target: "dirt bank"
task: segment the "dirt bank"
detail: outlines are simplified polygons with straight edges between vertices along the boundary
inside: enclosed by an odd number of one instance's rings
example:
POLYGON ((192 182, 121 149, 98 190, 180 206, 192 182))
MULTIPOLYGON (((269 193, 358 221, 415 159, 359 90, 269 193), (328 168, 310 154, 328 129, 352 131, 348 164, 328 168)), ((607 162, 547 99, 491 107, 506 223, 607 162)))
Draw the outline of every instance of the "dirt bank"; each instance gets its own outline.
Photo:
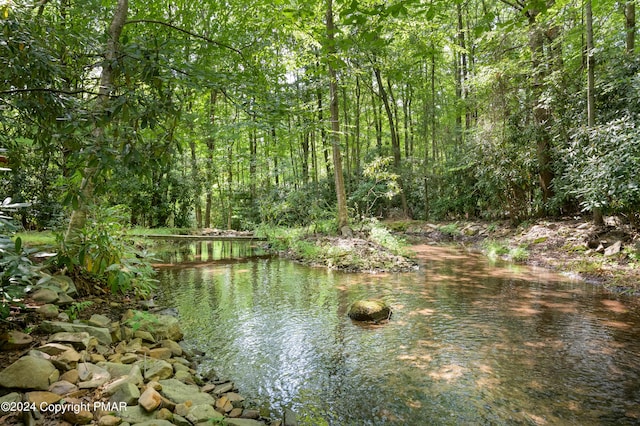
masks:
POLYGON ((608 218, 604 227, 597 227, 587 220, 579 218, 570 218, 559 220, 541 220, 528 222, 516 227, 510 226, 508 222, 461 221, 457 222, 435 223, 412 221, 397 221, 384 223, 393 231, 404 235, 409 239, 435 244, 459 244, 482 252, 491 257, 497 257, 530 265, 544 267, 566 274, 579 277, 587 281, 604 287, 613 292, 640 295, 640 234, 634 230, 613 218, 608 218))

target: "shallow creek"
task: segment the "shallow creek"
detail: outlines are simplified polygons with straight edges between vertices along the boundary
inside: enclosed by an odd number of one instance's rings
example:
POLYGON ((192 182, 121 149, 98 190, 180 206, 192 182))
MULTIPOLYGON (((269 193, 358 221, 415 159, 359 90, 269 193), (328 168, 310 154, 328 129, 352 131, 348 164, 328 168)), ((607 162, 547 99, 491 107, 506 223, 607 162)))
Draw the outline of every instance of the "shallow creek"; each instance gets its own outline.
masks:
POLYGON ((245 397, 279 415, 286 406, 298 413, 300 424, 360 425, 559 424, 591 425, 640 423, 640 305, 637 300, 604 293, 600 288, 540 270, 506 265, 493 265, 481 256, 450 248, 415 246, 421 262, 419 271, 402 274, 349 274, 302 266, 282 259, 266 257, 248 245, 202 242, 167 248, 160 271, 160 304, 177 308, 188 345, 207 353, 202 366, 234 381, 245 397), (356 298, 383 298, 395 311, 387 324, 367 325, 352 322, 347 315, 348 307, 356 298))

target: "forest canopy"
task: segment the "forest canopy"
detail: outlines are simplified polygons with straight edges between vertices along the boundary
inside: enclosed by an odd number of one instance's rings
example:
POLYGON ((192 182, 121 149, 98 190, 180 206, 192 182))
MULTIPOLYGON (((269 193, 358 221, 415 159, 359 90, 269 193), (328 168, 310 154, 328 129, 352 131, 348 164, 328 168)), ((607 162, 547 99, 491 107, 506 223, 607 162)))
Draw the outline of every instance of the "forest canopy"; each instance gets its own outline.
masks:
POLYGON ((351 221, 367 217, 407 217, 419 219, 508 218, 517 222, 539 215, 618 214, 637 224, 640 200, 637 172, 640 168, 640 98, 634 2, 604 1, 502 0, 291 1, 157 2, 45 0, 41 1, 1 0, 0 9, 0 147, 5 148, 4 197, 31 205, 14 213, 26 229, 63 228, 80 229, 94 209, 117 207, 128 224, 152 227, 219 227, 249 230, 261 222, 291 226, 340 217, 341 207, 351 221))

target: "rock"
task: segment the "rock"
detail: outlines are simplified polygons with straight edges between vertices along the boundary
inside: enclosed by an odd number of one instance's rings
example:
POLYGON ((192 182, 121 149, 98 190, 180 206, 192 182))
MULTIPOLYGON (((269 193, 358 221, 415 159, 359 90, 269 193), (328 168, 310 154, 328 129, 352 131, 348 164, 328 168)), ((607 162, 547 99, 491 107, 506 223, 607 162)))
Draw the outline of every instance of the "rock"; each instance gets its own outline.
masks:
POLYGON ((54 275, 51 279, 51 283, 59 288, 69 296, 73 296, 77 294, 77 289, 74 282, 70 277, 62 275, 54 275))
POLYGON ((111 321, 109 318, 103 315, 97 314, 93 314, 89 320, 88 321, 88 325, 101 328, 109 328, 111 321))
POLYGON ((166 361, 149 358, 145 360, 139 361, 134 364, 139 366, 143 372, 144 378, 148 380, 156 377, 160 380, 167 379, 173 376, 173 368, 171 364, 166 361))
POLYGON ((233 390, 234 384, 231 382, 227 382, 216 386, 212 393, 216 395, 220 395, 225 393, 230 392, 233 390))
POLYGON ((60 381, 61 380, 67 381, 74 384, 78 383, 79 379, 79 374, 76 368, 63 373, 60 377, 60 381))
POLYGON ((41 306, 37 309, 37 313, 44 318, 49 319, 53 319, 57 318, 59 314, 59 310, 57 306, 53 304, 46 304, 41 306))
POLYGON ((137 330, 147 331, 153 335, 156 341, 166 339, 177 341, 182 340, 183 334, 180 328, 178 319, 172 316, 164 315, 154 315, 137 311, 129 310, 123 317, 122 322, 127 324, 134 325, 137 330))
POLYGON ((258 410, 252 409, 244 409, 242 412, 241 416, 242 418, 251 419, 257 419, 260 417, 260 413, 258 410))
POLYGON ((116 415, 126 422, 133 424, 143 423, 143 422, 155 420, 154 413, 149 413, 140 406, 138 405, 134 405, 132 406, 127 406, 125 409, 115 412, 116 415))
POLYGON ((140 367, 139 365, 125 364, 116 363, 103 361, 96 364, 98 366, 108 371, 112 378, 119 378, 125 376, 139 378, 139 381, 136 381, 132 383, 141 384, 143 380, 140 367))
POLYGON ((56 303, 57 305, 62 306, 66 306, 70 305, 76 301, 72 298, 72 297, 65 293, 59 293, 58 295, 59 297, 56 303))
POLYGON ((76 392, 79 388, 71 382, 64 380, 59 380, 51 385, 47 391, 63 396, 73 392, 76 392))
POLYGON ((174 379, 169 379, 165 380, 159 380, 162 387, 161 394, 170 400, 177 404, 191 401, 194 405, 205 404, 213 405, 215 402, 214 398, 209 394, 201 392, 197 385, 189 385, 174 379))
POLYGON ((59 372, 51 362, 47 360, 31 356, 26 356, 19 359, 9 366, 0 372, 0 386, 8 388, 26 389, 43 390, 47 390, 51 384, 58 380, 59 372), (24 373, 29 371, 29 375, 24 373))
POLYGON ((214 409, 211 405, 205 404, 198 404, 191 407, 186 417, 186 419, 195 424, 202 422, 205 422, 210 420, 214 422, 220 421, 224 419, 224 415, 214 409))
POLYGON ((168 360, 172 357, 172 353, 171 349, 160 347, 162 348, 157 348, 149 350, 149 356, 156 359, 168 360))
POLYGON ((7 407, 7 408, 11 407, 11 404, 14 403, 21 402, 22 400, 22 395, 16 392, 13 392, 8 394, 1 397, 0 398, 0 414, 3 415, 12 414, 10 413, 12 412, 3 410, 2 407, 7 407))
POLYGON ((56 403, 62 399, 61 395, 52 392, 46 391, 35 391, 26 393, 27 402, 34 403, 37 407, 44 406, 56 403))
POLYGON ((98 387, 110 380, 111 376, 107 370, 90 363, 82 363, 78 365, 79 380, 78 387, 81 389, 89 389, 98 387))
POLYGON ((118 417, 111 415, 106 415, 99 418, 98 422, 98 426, 116 426, 122 423, 122 419, 118 417))
POLYGON ((162 402, 162 398, 160 394, 154 389, 149 386, 140 396, 138 401, 139 405, 143 407, 146 411, 150 412, 156 410, 160 406, 162 402))
POLYGON ((176 341, 166 339, 159 342, 162 348, 166 348, 170 350, 173 356, 180 357, 183 353, 183 349, 176 341))
POLYGON ((33 338, 29 335, 16 330, 10 330, 2 335, 0 338, 0 345, 1 349, 7 351, 21 349, 27 347, 33 343, 33 338))
POLYGON ((86 349, 88 350, 96 346, 97 346, 98 342, 96 338, 92 336, 85 332, 57 332, 49 337, 49 342, 58 343, 68 343, 79 349, 86 349))
POLYGON ((133 336, 147 342, 155 343, 156 340, 150 332, 142 330, 138 330, 134 332, 133 336))
POLYGON ((612 256, 616 254, 620 253, 622 246, 622 241, 618 240, 613 244, 608 247, 604 250, 604 256, 609 257, 607 256, 612 256))
POLYGON ((93 415, 90 411, 84 410, 79 410, 78 414, 73 411, 68 411, 63 415, 63 419, 70 423, 74 425, 81 425, 90 424, 93 420, 93 415))
POLYGON ((351 319, 358 321, 379 321, 388 319, 391 314, 391 309, 384 301, 378 300, 360 300, 353 303, 350 308, 348 314, 351 319))
POLYGON ((59 297, 57 292, 48 288, 41 288, 32 293, 31 297, 35 302, 39 303, 48 304, 52 304, 58 301, 59 297))
POLYGON ((234 407, 233 406, 226 396, 222 396, 222 397, 215 401, 215 408, 220 411, 226 413, 230 412, 234 407))
POLYGON ((126 382, 119 386, 117 390, 111 397, 109 401, 116 403, 124 402, 128 405, 135 405, 141 395, 139 390, 137 386, 132 383, 126 382))
POLYGON ((232 405, 235 408, 242 408, 244 403, 245 398, 240 395, 237 393, 233 392, 229 392, 224 395, 232 405))
POLYGON ((146 422, 137 423, 136 426, 174 426, 174 424, 167 420, 159 419, 153 419, 155 420, 144 421, 146 422))
POLYGON ((40 324, 40 328, 43 332, 50 333, 66 332, 71 333, 87 333, 97 339, 99 343, 106 345, 111 345, 112 341, 111 335, 108 329, 103 327, 96 327, 88 325, 56 321, 44 321, 40 324))
POLYGON ((298 426, 297 416, 295 412, 289 408, 285 408, 283 422, 284 426, 298 426))
POLYGON ((247 418, 226 418, 225 421, 226 425, 231 426, 263 426, 266 424, 260 421, 247 418))

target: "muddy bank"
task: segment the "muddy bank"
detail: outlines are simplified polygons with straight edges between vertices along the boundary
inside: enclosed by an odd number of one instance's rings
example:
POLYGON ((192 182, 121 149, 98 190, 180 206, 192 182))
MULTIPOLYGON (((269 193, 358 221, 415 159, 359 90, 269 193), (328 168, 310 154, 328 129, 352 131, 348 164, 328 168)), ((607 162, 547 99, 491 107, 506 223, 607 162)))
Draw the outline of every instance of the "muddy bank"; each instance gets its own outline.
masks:
POLYGON ((541 220, 528 222, 514 228, 507 222, 464 221, 440 223, 432 223, 413 221, 400 221, 384 223, 393 231, 407 237, 409 241, 421 242, 431 244, 458 244, 473 250, 480 251, 490 257, 546 268, 600 285, 613 292, 640 295, 640 236, 637 231, 613 218, 607 218, 605 227, 596 227, 591 221, 579 218, 558 220, 541 220))

